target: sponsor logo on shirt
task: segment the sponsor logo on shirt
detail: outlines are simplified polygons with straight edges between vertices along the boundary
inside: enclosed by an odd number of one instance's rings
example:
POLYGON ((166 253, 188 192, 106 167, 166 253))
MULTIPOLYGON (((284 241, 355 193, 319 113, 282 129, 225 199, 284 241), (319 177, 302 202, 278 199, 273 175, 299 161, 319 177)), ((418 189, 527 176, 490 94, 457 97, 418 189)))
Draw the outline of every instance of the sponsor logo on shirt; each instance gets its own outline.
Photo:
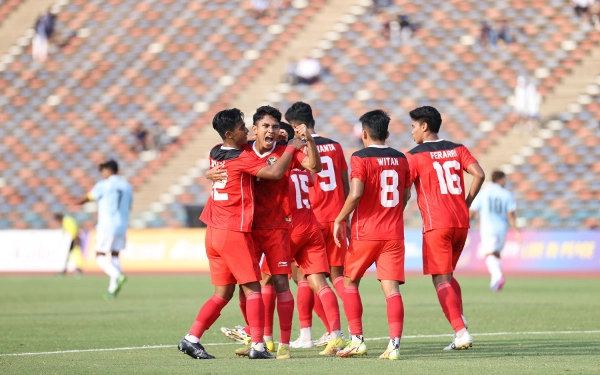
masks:
POLYGON ((278 265, 278 267, 286 267, 288 266, 288 262, 279 262, 278 265))

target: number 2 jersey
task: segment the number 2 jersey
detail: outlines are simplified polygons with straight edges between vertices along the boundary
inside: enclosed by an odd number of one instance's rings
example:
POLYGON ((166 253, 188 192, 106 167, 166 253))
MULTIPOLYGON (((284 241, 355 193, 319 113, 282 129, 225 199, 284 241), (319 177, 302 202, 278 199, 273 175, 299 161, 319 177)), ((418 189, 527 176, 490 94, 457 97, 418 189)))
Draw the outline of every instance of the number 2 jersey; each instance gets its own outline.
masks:
POLYGON ((342 171, 347 171, 348 167, 345 158, 344 153, 340 144, 330 139, 314 134, 313 136, 319 152, 322 164, 322 171, 315 175, 314 185, 309 188, 310 200, 314 213, 319 221, 322 223, 334 222, 345 202, 345 197, 342 179, 342 171))
POLYGON ((399 240, 404 239, 404 223, 403 219, 404 203, 404 189, 410 187, 409 167, 405 154, 387 146, 372 145, 354 153, 351 158, 351 179, 357 178, 364 183, 364 192, 354 212, 351 222, 351 239, 356 240, 399 240))
POLYGON ((415 183, 418 205, 422 215, 424 232, 441 228, 469 228, 469 214, 465 199, 464 176, 463 172, 470 165, 477 162, 465 146, 444 140, 424 142, 410 150, 407 156, 410 168, 410 179, 415 183))
POLYGON ((257 161, 249 147, 238 149, 217 145, 210 152, 210 167, 219 166, 227 171, 227 181, 213 182, 211 195, 199 219, 209 226, 214 228, 241 232, 251 232, 254 213, 254 177, 265 165, 257 161))

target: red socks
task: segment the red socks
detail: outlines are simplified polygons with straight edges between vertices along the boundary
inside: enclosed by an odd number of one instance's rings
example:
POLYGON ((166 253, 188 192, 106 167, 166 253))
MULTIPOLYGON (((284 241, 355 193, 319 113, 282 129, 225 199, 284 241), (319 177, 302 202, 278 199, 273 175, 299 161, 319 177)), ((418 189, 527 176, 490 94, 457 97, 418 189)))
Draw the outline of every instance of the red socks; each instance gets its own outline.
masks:
POLYGON ((363 308, 359 292, 358 287, 354 286, 346 286, 344 290, 344 299, 343 297, 344 308, 349 325, 352 335, 363 335, 362 326, 362 320, 363 308))
POLYGON ((189 331, 189 334, 194 336, 198 338, 201 338, 204 332, 211 327, 213 323, 217 320, 220 315, 221 310, 225 307, 228 301, 214 294, 201 308, 199 311, 195 321, 189 331))
POLYGON ((404 311, 403 302, 400 293, 392 293, 386 298, 387 308, 387 314, 390 336, 391 339, 397 338, 401 338, 402 333, 403 329, 404 315, 404 311))
POLYGON ((262 294, 262 298, 264 305, 265 314, 264 321, 264 336, 273 336, 273 326, 275 306, 276 296, 275 291, 273 286, 269 285, 266 285, 261 287, 262 294))
POLYGON ((459 299, 460 303, 460 309, 461 315, 464 315, 463 310, 462 293, 460 285, 454 277, 452 277, 451 281, 451 285, 454 291, 459 299))
POLYGON ((330 333, 331 329, 322 303, 320 299, 316 293, 315 292, 313 296, 314 300, 314 308, 313 306, 314 311, 321 320, 327 332, 330 333))
POLYGON ((449 282, 443 282, 436 287, 436 290, 439 301, 445 315, 456 333, 465 327, 461 314, 461 303, 459 298, 449 282))
POLYGON ((290 341, 294 308, 294 301, 292 293, 289 290, 283 293, 277 293, 277 308, 280 324, 280 343, 284 344, 289 345, 290 341))
POLYGON ((327 320, 329 324, 328 332, 336 331, 340 331, 340 313, 336 295, 333 292, 329 286, 324 286, 318 293, 318 298, 322 304, 324 308, 326 315, 327 320))
POLYGON ((300 328, 305 328, 312 327, 312 311, 315 301, 314 294, 312 290, 311 290, 307 281, 298 281, 297 299, 297 307, 299 316, 300 328))
POLYGON ((343 276, 338 276, 333 282, 334 287, 339 298, 343 301, 344 293, 345 293, 344 278, 343 276))
POLYGON ((246 301, 247 307, 246 305, 247 316, 249 321, 250 333, 252 342, 258 343, 263 341, 264 328, 265 316, 265 311, 262 296, 260 292, 254 292, 246 296, 247 302, 246 301))

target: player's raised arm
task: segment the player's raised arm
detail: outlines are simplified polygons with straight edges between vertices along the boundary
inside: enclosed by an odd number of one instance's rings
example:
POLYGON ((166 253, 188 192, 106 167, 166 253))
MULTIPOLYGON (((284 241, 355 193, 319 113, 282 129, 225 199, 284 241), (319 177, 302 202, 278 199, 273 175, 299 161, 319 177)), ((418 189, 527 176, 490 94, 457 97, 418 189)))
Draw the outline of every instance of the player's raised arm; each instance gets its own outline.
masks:
POLYGON ((282 178, 285 174, 289 168, 294 156, 295 152, 301 150, 306 145, 301 140, 294 138, 278 161, 270 165, 259 170, 256 176, 260 178, 272 180, 278 180, 282 178))
POLYGON ((485 173, 479 164, 476 162, 469 165, 466 170, 469 174, 473 176, 473 180, 472 180, 468 195, 467 194, 466 201, 467 207, 470 207, 473 201, 479 192, 485 180, 485 173))
POLYGON ((353 212, 358 205, 363 195, 364 191, 364 182, 357 178, 353 178, 351 182, 350 192, 341 211, 335 220, 334 227, 334 239, 338 247, 342 246, 340 240, 346 240, 341 238, 342 230, 341 223, 347 219, 349 215, 353 212))
POLYGON ((301 164, 306 169, 314 173, 318 173, 322 171, 322 165, 320 156, 313 137, 307 130, 306 125, 303 124, 295 127, 296 137, 297 138, 306 140, 306 145, 308 156, 304 158, 301 164))

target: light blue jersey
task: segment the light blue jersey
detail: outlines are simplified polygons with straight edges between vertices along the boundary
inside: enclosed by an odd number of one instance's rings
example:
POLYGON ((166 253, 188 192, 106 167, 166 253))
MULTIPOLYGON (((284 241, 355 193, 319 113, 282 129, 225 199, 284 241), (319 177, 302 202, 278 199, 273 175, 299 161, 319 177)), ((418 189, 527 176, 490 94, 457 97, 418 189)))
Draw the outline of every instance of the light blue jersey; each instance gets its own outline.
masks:
POLYGON ((121 177, 117 175, 113 175, 108 178, 98 182, 90 192, 88 196, 91 200, 98 201, 98 222, 96 228, 99 233, 114 235, 125 235, 128 225, 129 215, 133 200, 133 191, 131 185, 121 177))
POLYGON ((504 237, 509 229, 508 217, 507 213, 516 210, 516 202, 513 195, 509 191, 498 184, 494 183, 484 189, 477 195, 470 208, 471 210, 478 211, 480 216, 480 231, 482 236, 497 236, 504 237))

